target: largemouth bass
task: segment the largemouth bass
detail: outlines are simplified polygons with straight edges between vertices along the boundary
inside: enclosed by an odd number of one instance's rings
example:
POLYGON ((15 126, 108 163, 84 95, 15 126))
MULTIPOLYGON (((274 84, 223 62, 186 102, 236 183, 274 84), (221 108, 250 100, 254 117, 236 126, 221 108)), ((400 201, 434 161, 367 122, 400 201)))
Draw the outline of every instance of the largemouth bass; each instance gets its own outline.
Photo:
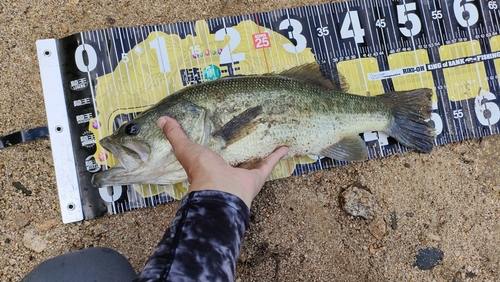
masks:
POLYGON ((229 77, 184 88, 165 98, 129 122, 122 125, 111 135, 102 139, 99 143, 120 161, 118 165, 94 175, 91 183, 97 187, 131 184, 173 184, 187 180, 187 175, 175 156, 171 146, 156 123, 161 116, 170 116, 179 122, 190 139, 218 153, 232 166, 248 165, 263 158, 280 146, 289 146, 288 157, 311 155, 324 156, 339 160, 358 161, 367 159, 366 144, 358 134, 368 131, 384 131, 405 146, 427 153, 432 150, 435 133, 434 128, 425 121, 431 117, 431 90, 424 88, 410 91, 394 92, 368 97, 345 93, 346 85, 336 85, 321 72, 318 65, 313 63, 293 68, 279 74, 255 75, 229 77))

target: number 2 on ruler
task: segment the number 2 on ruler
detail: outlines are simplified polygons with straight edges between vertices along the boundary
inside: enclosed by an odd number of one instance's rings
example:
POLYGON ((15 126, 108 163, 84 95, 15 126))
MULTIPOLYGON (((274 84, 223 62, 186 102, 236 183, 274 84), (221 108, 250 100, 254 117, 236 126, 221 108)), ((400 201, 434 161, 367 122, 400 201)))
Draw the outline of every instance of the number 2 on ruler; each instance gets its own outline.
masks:
POLYGON ((226 64, 245 60, 245 53, 241 53, 231 54, 232 51, 236 49, 239 44, 241 40, 240 33, 235 29, 231 27, 227 28, 218 30, 215 34, 215 40, 220 41, 224 40, 224 39, 227 34, 230 38, 229 42, 222 50, 220 57, 220 64, 226 64))

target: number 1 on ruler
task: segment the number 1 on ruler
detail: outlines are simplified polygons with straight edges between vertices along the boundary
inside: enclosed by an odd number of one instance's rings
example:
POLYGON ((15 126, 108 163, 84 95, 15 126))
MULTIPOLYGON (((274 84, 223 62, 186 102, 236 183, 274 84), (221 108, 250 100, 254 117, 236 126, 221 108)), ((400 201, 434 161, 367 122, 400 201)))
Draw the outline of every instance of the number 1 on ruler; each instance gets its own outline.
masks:
POLYGON ((169 72, 171 71, 169 59, 165 41, 165 37, 157 37, 156 39, 151 41, 149 45, 150 45, 150 48, 155 49, 157 55, 160 72, 163 73, 169 72))

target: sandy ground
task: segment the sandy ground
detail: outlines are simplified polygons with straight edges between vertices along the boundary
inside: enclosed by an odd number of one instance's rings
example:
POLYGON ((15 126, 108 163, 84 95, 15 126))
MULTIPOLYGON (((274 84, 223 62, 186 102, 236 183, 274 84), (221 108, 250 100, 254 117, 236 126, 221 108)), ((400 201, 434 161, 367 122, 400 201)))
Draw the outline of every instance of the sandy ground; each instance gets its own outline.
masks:
MULTIPOLYGON (((500 186, 498 162, 500 155, 500 135, 437 147, 430 155, 409 153, 268 183, 252 207, 253 216, 238 265, 237 281, 498 281, 500 277, 500 186), (376 219, 371 222, 347 215, 340 207, 338 194, 353 185, 365 188, 373 194, 378 204, 376 219), (444 259, 435 267, 425 272, 413 266, 418 249, 434 246, 444 252, 444 259), (397 225, 391 220, 391 213, 397 217, 397 225)), ((179 204, 174 203, 66 225, 61 222, 49 140, 41 140, 0 150, 0 281, 17 281, 39 263, 56 255, 93 246, 114 247, 129 259, 138 271, 164 232, 179 204), (44 250, 38 253, 26 247, 23 241, 35 243, 44 250), (27 190, 21 192, 15 182, 20 182, 27 190)), ((321 0, 293 1, 236 0, 232 1, 101 1, 97 4, 77 0, 65 1, 7 1, 0 2, 0 136, 24 129, 45 125, 46 120, 34 41, 44 38, 60 38, 80 31, 119 26, 151 25, 270 10, 293 6, 320 4, 321 0)))

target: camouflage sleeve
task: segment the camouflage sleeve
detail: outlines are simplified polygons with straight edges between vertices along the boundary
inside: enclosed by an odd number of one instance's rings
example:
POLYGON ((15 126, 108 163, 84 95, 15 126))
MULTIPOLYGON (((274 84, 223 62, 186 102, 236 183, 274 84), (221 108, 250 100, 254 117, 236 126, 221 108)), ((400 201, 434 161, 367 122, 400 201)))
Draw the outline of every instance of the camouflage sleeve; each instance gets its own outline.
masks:
POLYGON ((219 191, 198 191, 187 194, 182 200, 181 206, 167 231, 135 281, 234 281, 236 263, 242 244, 244 233, 248 227, 250 211, 244 202, 234 195, 219 191))

